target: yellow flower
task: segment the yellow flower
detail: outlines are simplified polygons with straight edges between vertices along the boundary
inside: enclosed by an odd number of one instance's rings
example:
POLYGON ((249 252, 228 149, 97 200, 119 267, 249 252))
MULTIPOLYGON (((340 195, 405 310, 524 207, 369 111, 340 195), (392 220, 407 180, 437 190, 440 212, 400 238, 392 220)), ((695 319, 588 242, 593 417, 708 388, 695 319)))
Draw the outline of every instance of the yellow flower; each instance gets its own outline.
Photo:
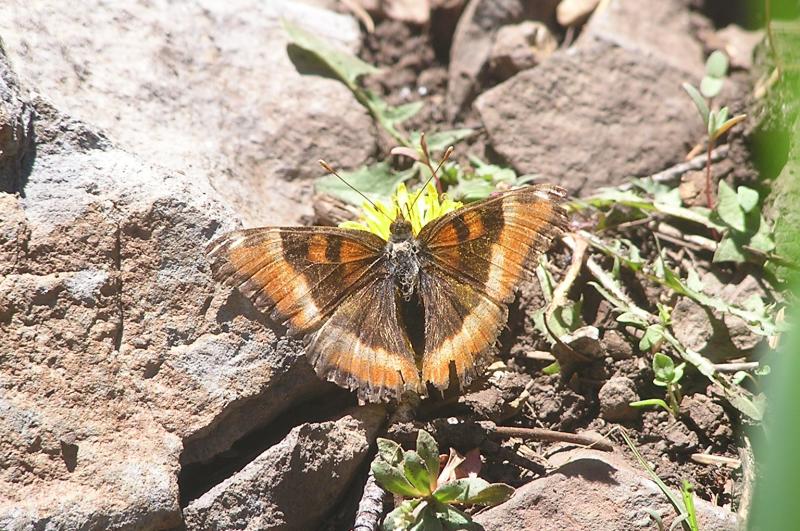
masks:
POLYGON ((411 222, 413 235, 418 235, 423 226, 431 221, 463 206, 460 202, 454 201, 442 195, 441 200, 433 183, 428 183, 425 188, 413 193, 409 193, 404 183, 400 183, 389 201, 376 201, 375 206, 365 202, 362 207, 363 213, 358 221, 347 221, 340 223, 340 227, 367 231, 371 232, 388 241, 390 234, 390 225, 398 216, 401 211, 404 218, 411 222), (417 200, 419 194, 423 195, 417 200))

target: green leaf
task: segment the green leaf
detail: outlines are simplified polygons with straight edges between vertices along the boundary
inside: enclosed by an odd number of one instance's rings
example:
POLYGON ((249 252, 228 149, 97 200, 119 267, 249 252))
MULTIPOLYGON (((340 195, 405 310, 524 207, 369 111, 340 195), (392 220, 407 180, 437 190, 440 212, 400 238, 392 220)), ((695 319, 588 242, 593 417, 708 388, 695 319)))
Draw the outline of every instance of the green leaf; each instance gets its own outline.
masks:
POLYGON ((717 127, 716 114, 714 111, 711 111, 708 116, 707 129, 707 133, 709 137, 713 137, 717 127))
POLYGON ((434 438, 426 430, 419 430, 416 445, 417 453, 424 463, 430 478, 431 478, 430 488, 435 488, 435 481, 439 474, 440 465, 439 456, 439 451, 438 446, 434 438))
POLYGON ((414 488, 426 495, 431 494, 431 486, 435 480, 428 471, 425 463, 418 453, 410 450, 404 453, 403 464, 404 475, 414 488))
POLYGON ((751 212, 758 205, 759 195, 757 191, 751 188, 744 186, 739 186, 737 190, 737 195, 738 201, 742 209, 747 213, 751 212))
POLYGON ((364 75, 378 73, 378 69, 347 52, 341 50, 295 25, 287 20, 283 20, 283 25, 293 44, 311 53, 328 66, 333 73, 352 89, 357 86, 357 79, 364 75))
POLYGON ((470 516, 449 505, 441 504, 435 504, 435 511, 438 518, 444 525, 447 529, 458 530, 468 529, 474 524, 470 516))
POLYGON ((554 375, 559 373, 560 371, 560 365, 558 361, 554 361, 554 362, 550 364, 542 369, 542 373, 548 375, 554 375))
POLYGON ((408 497, 420 497, 428 494, 422 490, 417 488, 410 483, 403 471, 383 461, 375 460, 370 467, 378 484, 383 488, 397 495, 408 497))
POLYGON ((716 50, 711 53, 707 59, 705 67, 706 74, 713 77, 722 78, 726 76, 728 71, 729 63, 727 55, 723 52, 719 50, 716 50))
MULTIPOLYGON (((388 162, 381 162, 367 167, 363 167, 351 172, 344 171, 339 174, 351 185, 363 193, 372 200, 389 198, 399 183, 406 181, 415 175, 413 171, 393 172, 388 162)), ((361 196, 333 175, 327 175, 316 182, 316 192, 333 195, 353 205, 360 206, 366 202, 361 196)))
POLYGON ((709 120, 709 109, 705 100, 695 87, 688 83, 683 83, 682 86, 694 103, 703 121, 704 125, 708 126, 709 120))
POLYGON ((377 438, 378 456, 385 462, 393 466, 397 466, 402 462, 403 456, 403 451, 401 446, 394 441, 383 438, 377 438))
POLYGON ((703 96, 707 98, 712 98, 718 95, 722 88, 724 84, 724 79, 708 76, 704 76, 701 81, 700 86, 700 91, 703 96))
POLYGON ((662 399, 658 399, 655 398, 651 399, 647 399, 638 401, 630 402, 628 406, 636 408, 655 406, 656 407, 660 407, 672 414, 673 413, 671 409, 667 403, 662 399))
POLYGON ((442 523, 437 516, 434 509, 431 505, 427 505, 421 512, 414 525, 408 531, 441 531, 443 528, 442 523))
POLYGON ((640 314, 633 312, 625 312, 617 316, 616 320, 621 323, 635 326, 639 328, 646 328, 648 324, 647 320, 643 318, 640 314))
POLYGON ((447 483, 441 486, 434 492, 433 496, 439 501, 443 503, 450 503, 454 502, 463 503, 467 498, 475 493, 479 492, 489 486, 489 483, 481 478, 475 477, 468 477, 455 480, 447 483))
POLYGON ((654 372, 654 384, 661 386, 667 386, 668 384, 676 382, 675 366, 673 361, 670 357, 659 352, 654 355, 652 363, 652 367, 654 372))
POLYGON ((466 504, 490 506, 496 505, 505 502, 513 496, 515 489, 509 485, 503 484, 491 484, 483 489, 477 494, 469 496, 465 501, 466 504))
POLYGON ((414 512, 417 506, 421 503, 421 499, 405 500, 386 516, 382 525, 383 531, 407 531, 414 523, 416 519, 414 512))
POLYGON ((713 263, 727 262, 743 263, 747 261, 747 256, 745 252, 737 242, 733 238, 730 234, 725 234, 718 244, 712 259, 713 263))
POLYGON ((716 213, 724 223, 736 230, 741 232, 745 232, 745 212, 741 206, 736 192, 723 180, 719 181, 718 196, 718 204, 716 208, 716 213))
POLYGON ((697 521, 696 512, 694 504, 694 489, 688 481, 683 480, 681 492, 687 516, 688 524, 692 531, 699 531, 699 526, 697 521))
POLYGON ((718 128, 722 124, 728 119, 729 111, 728 107, 726 106, 717 111, 715 120, 715 124, 718 128))
POLYGON ((764 400, 752 400, 741 393, 734 393, 727 389, 726 390, 726 397, 731 405, 750 418, 756 421, 762 421, 766 404, 764 400))
POLYGON ((672 382, 673 384, 677 384, 682 378, 684 374, 686 364, 687 363, 683 362, 674 367, 674 374, 672 382))
POLYGON ((664 326, 660 324, 654 324, 647 327, 644 334, 639 343, 639 349, 646 352, 656 350, 663 342, 665 330, 664 326))
POLYGON ((424 105, 424 101, 417 101, 408 103, 395 107, 387 106, 384 115, 386 120, 394 124, 398 124, 409 119, 418 113, 424 105))

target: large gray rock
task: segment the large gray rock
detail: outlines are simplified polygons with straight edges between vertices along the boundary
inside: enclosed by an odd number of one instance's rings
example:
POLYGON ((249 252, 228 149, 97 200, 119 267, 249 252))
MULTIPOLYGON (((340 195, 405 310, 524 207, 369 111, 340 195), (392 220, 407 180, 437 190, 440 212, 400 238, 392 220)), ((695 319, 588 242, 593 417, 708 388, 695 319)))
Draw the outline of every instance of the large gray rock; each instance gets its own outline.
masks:
POLYGON ((59 0, 6 0, 0 4, 0 33, 19 76, 55 103, 56 107, 103 128, 117 144, 199 181, 211 178, 214 188, 236 208, 246 225, 293 224, 311 211, 311 179, 322 174, 315 160, 323 158, 344 168, 362 165, 376 149, 374 126, 368 114, 340 82, 316 75, 300 75, 287 54, 287 38, 279 20, 284 17, 353 52, 361 39, 354 19, 302 3, 285 0, 195 0, 187 2, 145 1, 118 3, 90 0, 77 5, 59 0))
POLYGON ((337 421, 302 425, 295 428, 278 444, 265 451, 241 470, 188 505, 184 511, 184 520, 188 529, 228 529, 251 530, 276 529, 300 531, 319 528, 325 517, 349 487, 376 436, 384 418, 384 409, 380 406, 366 406, 358 409, 337 421))
POLYGON ((4 56, 0 54, 4 111, 3 124, 25 124, 33 107, 36 118, 31 142, 17 135, 0 135, 0 150, 22 163, 0 166, 0 196, 0 529, 158 529, 180 524, 177 477, 181 465, 206 459, 226 449, 245 433, 265 424, 296 403, 328 389, 308 366, 299 343, 281 338, 244 298, 212 281, 203 246, 218 233, 237 227, 236 215, 216 199, 208 180, 162 168, 115 146, 101 132, 62 113, 39 97, 31 102, 10 74, 4 56))
POLYGON ((590 46, 599 41, 609 42, 652 58, 658 63, 665 63, 690 75, 687 81, 698 83, 704 69, 703 49, 699 40, 694 37, 694 29, 691 18, 690 0, 666 0, 648 1, 644 10, 642 0, 610 0, 601 4, 586 25, 575 46, 590 46))
POLYGON ((540 66, 520 73, 482 95, 474 102, 494 149, 521 173, 536 173, 569 189, 573 193, 588 193, 599 187, 620 184, 633 175, 648 175, 680 161, 700 137, 701 121, 680 84, 688 79, 686 73, 639 51, 597 40, 591 45, 556 52, 540 66))
MULTIPOLYGON (((542 529, 561 529, 573 531, 655 529, 655 525, 647 510, 657 511, 668 529, 676 514, 654 482, 641 471, 633 467, 618 455, 592 450, 579 449, 559 453, 550 460, 559 467, 547 477, 536 479, 518 489, 509 501, 479 514, 473 519, 486 529, 519 530, 542 529)), ((700 529, 712 531, 732 531, 738 528, 735 514, 696 497, 695 503, 700 529)))

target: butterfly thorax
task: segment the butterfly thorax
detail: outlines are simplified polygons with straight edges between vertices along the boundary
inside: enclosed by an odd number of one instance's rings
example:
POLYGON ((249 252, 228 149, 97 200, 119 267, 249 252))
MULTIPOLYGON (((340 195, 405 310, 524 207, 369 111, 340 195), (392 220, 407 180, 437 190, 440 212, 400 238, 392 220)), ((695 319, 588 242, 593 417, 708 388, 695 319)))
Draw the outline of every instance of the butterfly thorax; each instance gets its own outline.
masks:
POLYGON ((418 284, 420 267, 419 258, 419 247, 418 240, 413 236, 411 223, 399 216, 390 226, 390 237, 385 248, 389 274, 393 277, 401 295, 406 302, 410 300, 418 284))

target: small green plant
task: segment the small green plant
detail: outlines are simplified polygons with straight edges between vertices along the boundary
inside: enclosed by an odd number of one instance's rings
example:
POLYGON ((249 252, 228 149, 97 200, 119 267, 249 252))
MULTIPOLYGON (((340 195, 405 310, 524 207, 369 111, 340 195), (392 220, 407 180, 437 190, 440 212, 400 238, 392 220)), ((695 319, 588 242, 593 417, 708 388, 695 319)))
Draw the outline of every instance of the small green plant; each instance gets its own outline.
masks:
POLYGON ((695 105, 707 130, 706 149, 706 202, 709 209, 714 207, 713 189, 711 173, 711 154, 718 139, 734 126, 746 118, 744 114, 729 117, 730 112, 727 106, 717 109, 713 107, 713 100, 722 89, 729 65, 727 56, 723 52, 716 50, 708 57, 705 67, 705 74, 701 81, 699 90, 689 83, 684 83, 683 87, 690 97, 695 105))
POLYGON ((686 364, 685 362, 675 365, 673 360, 667 355, 658 352, 654 355, 652 364, 654 375, 653 383, 658 386, 665 387, 666 401, 662 399, 650 399, 642 400, 630 403, 631 407, 639 407, 656 406, 661 407, 670 412, 673 416, 678 417, 680 412, 681 390, 681 386, 680 381, 683 376, 686 364))
POLYGON ((771 252, 775 246, 773 241, 771 228, 763 216, 759 207, 759 195, 756 190, 740 185, 735 192, 725 181, 719 181, 718 203, 712 215, 712 220, 724 226, 725 230, 714 254, 713 261, 718 262, 730 261, 735 262, 745 262, 755 252, 766 254, 771 252))
POLYGON ((507 500, 514 494, 514 488, 504 484, 491 484, 474 474, 458 479, 455 471, 465 459, 452 450, 446 464, 440 472, 438 446, 432 435, 421 429, 418 434, 416 450, 403 451, 399 444, 387 439, 378 438, 378 454, 371 467, 377 483, 386 490, 405 499, 384 520, 382 529, 391 531, 410 530, 469 529, 473 524, 471 517, 458 509, 454 505, 495 505, 507 500))

